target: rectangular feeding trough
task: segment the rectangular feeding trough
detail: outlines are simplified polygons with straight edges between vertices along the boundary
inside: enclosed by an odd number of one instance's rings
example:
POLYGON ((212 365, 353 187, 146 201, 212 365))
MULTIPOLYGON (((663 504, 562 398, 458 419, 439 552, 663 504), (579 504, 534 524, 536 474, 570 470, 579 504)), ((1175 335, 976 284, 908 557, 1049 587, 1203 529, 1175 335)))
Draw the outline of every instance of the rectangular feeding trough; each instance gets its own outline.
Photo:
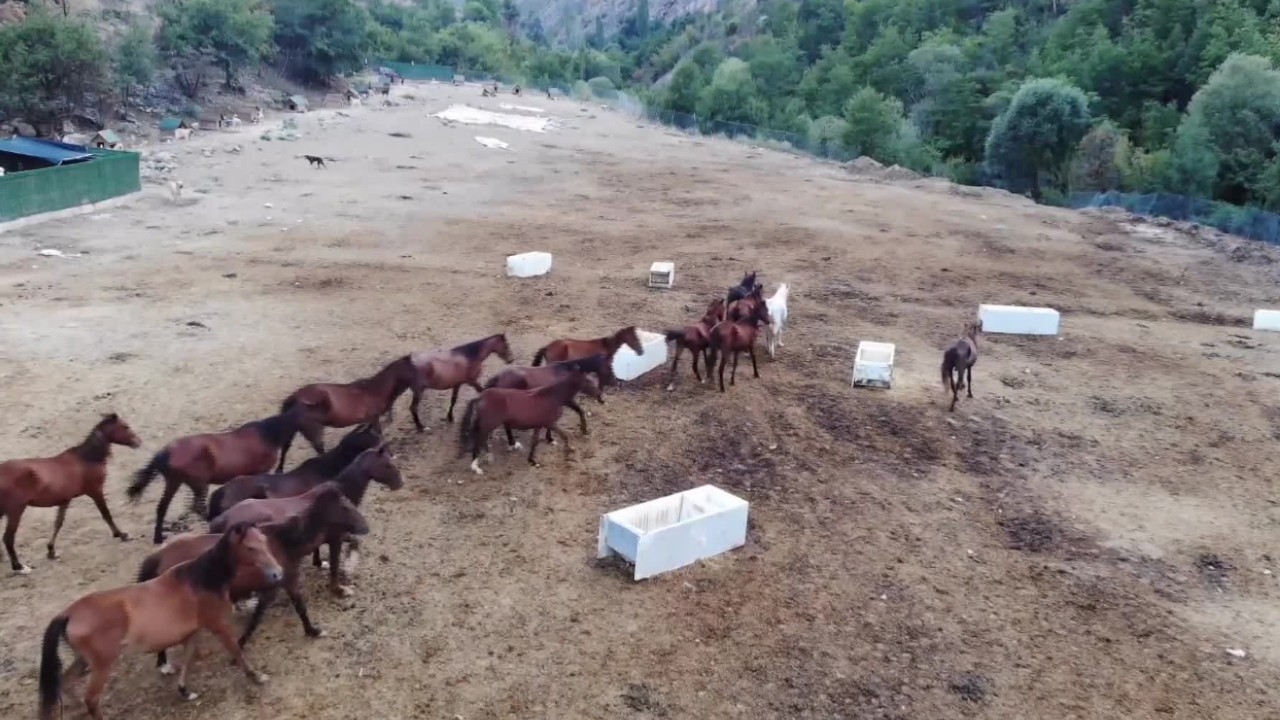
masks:
POLYGON ((641 330, 636 330, 643 350, 643 355, 636 355, 629 346, 624 345, 617 350, 612 361, 612 368, 615 376, 622 381, 632 380, 663 365, 667 359, 667 345, 665 335, 641 330))
POLYGON ((515 255, 508 256, 506 260, 506 276, 523 278, 537 276, 548 273, 552 266, 553 255, 546 252, 528 252, 515 255))
POLYGON ((674 262, 654 262, 650 268, 648 286, 651 288, 672 289, 674 281, 674 262))
POLYGON ((620 555, 634 565, 633 580, 639 580, 680 568, 738 547, 745 544, 749 503, 711 485, 703 486, 608 513, 601 517, 598 540, 598 558, 620 555))
POLYGON ((982 323, 982 332, 989 333, 1039 335, 1058 335, 1060 317, 1059 312, 1050 308, 982 304, 979 309, 979 318, 982 323))
POLYGON ((861 341, 856 352, 852 382, 853 386, 889 389, 892 383, 893 368, 896 351, 895 344, 867 341, 861 341))
POLYGON ((1253 329, 1265 331, 1280 331, 1280 311, 1260 309, 1255 311, 1253 321, 1253 329))

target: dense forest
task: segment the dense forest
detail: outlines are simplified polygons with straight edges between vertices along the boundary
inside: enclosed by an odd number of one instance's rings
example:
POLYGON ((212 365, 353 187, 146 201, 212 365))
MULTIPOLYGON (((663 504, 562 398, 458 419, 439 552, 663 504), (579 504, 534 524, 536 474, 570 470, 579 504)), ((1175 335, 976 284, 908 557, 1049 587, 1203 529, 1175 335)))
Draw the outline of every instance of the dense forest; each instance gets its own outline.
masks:
POLYGON ((792 133, 810 148, 829 147, 969 183, 993 183, 1052 202, 1072 190, 1169 191, 1280 210, 1280 0, 772 0, 735 6, 663 25, 650 20, 648 0, 641 0, 616 33, 607 34, 601 21, 577 48, 552 45, 537 20, 525 21, 512 0, 417 0, 407 3, 342 0, 160 0, 153 18, 134 18, 111 29, 58 3, 31 1, 24 20, 0 28, 0 113, 33 117, 65 116, 78 106, 108 98, 124 104, 137 87, 169 77, 193 100, 214 83, 233 89, 242 70, 268 62, 304 83, 323 84, 380 60, 446 64, 464 71, 601 96, 626 88, 653 108, 695 116, 700 123, 739 123, 792 133))

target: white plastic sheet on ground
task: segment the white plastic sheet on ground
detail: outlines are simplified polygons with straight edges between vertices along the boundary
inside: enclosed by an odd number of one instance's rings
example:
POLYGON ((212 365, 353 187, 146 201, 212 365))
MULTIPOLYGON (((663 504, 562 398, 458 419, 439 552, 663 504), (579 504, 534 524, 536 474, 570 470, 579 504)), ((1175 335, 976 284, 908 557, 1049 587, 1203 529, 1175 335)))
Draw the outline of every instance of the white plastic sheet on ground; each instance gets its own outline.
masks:
POLYGON ((464 105, 455 105, 433 115, 445 120, 467 124, 490 125, 496 125, 518 130, 534 132, 545 132, 551 123, 551 119, 543 117, 531 117, 506 113, 500 113, 474 108, 464 105))
POLYGON ((496 138, 480 136, 475 136, 475 140, 486 147, 494 149, 509 150, 510 148, 509 144, 496 138))
POLYGON ((536 113, 545 114, 547 111, 541 108, 530 106, 515 105, 506 103, 500 103, 499 107, 506 110, 513 110, 536 113))

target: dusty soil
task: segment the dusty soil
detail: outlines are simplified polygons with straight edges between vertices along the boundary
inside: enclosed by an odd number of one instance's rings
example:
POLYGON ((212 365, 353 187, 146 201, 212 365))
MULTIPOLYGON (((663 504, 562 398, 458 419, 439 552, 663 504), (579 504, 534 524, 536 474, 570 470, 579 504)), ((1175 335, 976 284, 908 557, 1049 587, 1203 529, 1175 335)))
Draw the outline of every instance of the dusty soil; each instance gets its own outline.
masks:
MULTIPOLYGON (((553 336, 597 337, 628 323, 656 330, 696 319, 710 296, 756 267, 769 288, 792 282, 792 323, 779 357, 722 394, 683 375, 672 393, 657 372, 613 393, 594 412, 573 464, 548 447, 538 471, 500 449, 483 479, 468 473, 439 393, 428 402, 431 433, 413 433, 402 406, 391 434, 408 484, 400 493, 372 492, 367 507, 373 530, 351 600, 328 598, 318 574, 309 579, 312 616, 332 637, 307 640, 288 606, 274 608, 249 651, 273 680, 254 689, 211 647, 192 679, 203 698, 188 706, 143 656, 123 660, 105 697, 109 718, 897 718, 1243 719, 1280 717, 1280 600, 1274 542, 1280 518, 1270 450, 1279 436, 1277 337, 1247 330, 1253 308, 1276 306, 1277 255, 1270 250, 1234 256, 1167 229, 1037 206, 997 192, 854 177, 838 167, 720 140, 687 137, 565 100, 547 104, 563 123, 547 135, 445 125, 427 116, 456 98, 498 109, 477 90, 429 87, 403 107, 304 116, 300 143, 260 142, 252 134, 200 137, 177 150, 189 196, 176 208, 157 186, 124 208, 0 235, 0 456, 49 455, 79 440, 100 412, 119 411, 145 439, 142 451, 118 450, 111 464, 110 501, 125 529, 146 536, 157 490, 133 507, 123 499, 128 476, 170 438, 265 417, 296 385, 358 378, 401 354, 507 331, 523 360, 553 336), (710 481, 752 502, 746 548, 637 585, 618 564, 593 559, 599 513, 710 481), (1049 305, 1064 311, 1061 338, 983 337, 974 397, 948 415, 936 363, 979 302, 1049 305), (897 342, 896 388, 887 392, 850 389, 851 358, 860 339, 897 342), (503 255, 533 248, 556 253, 552 275, 520 282, 501 277, 503 255), (643 287, 650 261, 675 260, 678 283, 669 293, 643 287), (35 256, 40 246, 89 254, 73 260, 35 256), (475 134, 509 141, 512 153, 482 148, 475 134), (329 170, 309 169, 301 152, 333 157, 329 170)), ((0 579, 0 717, 33 715, 39 635, 53 614, 84 592, 129 582, 150 544, 113 542, 89 502, 73 504, 57 562, 42 558, 54 511, 28 512, 18 542, 34 574, 0 579)))

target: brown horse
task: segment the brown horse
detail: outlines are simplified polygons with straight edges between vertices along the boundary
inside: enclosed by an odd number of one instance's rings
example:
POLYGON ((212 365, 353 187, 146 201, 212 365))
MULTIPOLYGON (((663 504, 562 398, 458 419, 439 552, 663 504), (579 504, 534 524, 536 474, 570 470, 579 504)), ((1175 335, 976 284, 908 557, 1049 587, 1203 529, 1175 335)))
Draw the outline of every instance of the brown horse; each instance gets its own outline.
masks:
POLYGON ((213 520, 226 509, 243 500, 254 497, 276 497, 300 494, 321 483, 336 478, 367 450, 375 449, 383 444, 380 424, 376 420, 370 424, 362 425, 351 431, 333 448, 318 456, 309 459, 287 473, 247 475, 232 479, 214 491, 209 498, 207 519, 213 520), (282 492, 283 489, 293 489, 293 492, 282 492))
POLYGON ((681 352, 687 349, 690 353, 693 372, 698 382, 702 383, 703 379, 698 370, 699 355, 703 357, 709 378, 711 374, 711 370, 709 354, 711 329, 725 317, 725 298, 715 298, 708 307, 704 317, 696 323, 677 330, 667 330, 665 333, 667 341, 674 344, 673 361, 670 372, 668 390, 673 389, 681 352))
POLYGON ((555 340, 538 350, 533 357, 532 365, 536 367, 542 364, 544 360, 548 362, 561 362, 589 357, 598 354, 604 355, 607 361, 611 363, 614 355, 621 346, 627 345, 638 355, 643 355, 643 347, 639 340, 635 326, 628 326, 609 336, 588 340, 562 339, 555 340))
MULTIPOLYGON (((485 384, 485 388, 500 388, 529 390, 550 385, 566 377, 573 372, 592 373, 596 375, 596 383, 587 378, 582 385, 582 391, 597 400, 601 404, 605 403, 600 389, 607 383, 616 382, 610 365, 603 355, 597 354, 586 358, 555 363, 540 367, 529 367, 509 366, 493 377, 485 384)), ((589 434, 585 412, 574 400, 565 405, 579 414, 581 431, 584 436, 589 434)), ((549 432, 546 440, 551 441, 549 432)))
POLYGON ((762 289, 762 285, 757 282, 757 277, 758 271, 753 271, 745 273, 739 284, 729 288, 727 295, 727 303, 730 304, 747 296, 757 289, 762 289))
MULTIPOLYGON (((239 639, 239 646, 244 647, 282 586, 288 595, 307 635, 320 638, 324 633, 311 622, 301 590, 300 565, 330 534, 339 533, 355 535, 366 535, 369 529, 367 523, 357 508, 334 486, 315 496, 313 504, 300 514, 283 522, 264 525, 259 528, 266 537, 272 554, 283 569, 283 582, 278 586, 253 568, 240 566, 237 570, 229 590, 232 601, 238 601, 257 594, 258 602, 253 615, 239 639)), ((145 559, 139 568, 138 581, 145 582, 156 577, 181 563, 192 560, 216 545, 223 535, 212 534, 186 534, 175 537, 145 559)), ((166 652, 161 649, 156 664, 164 675, 173 672, 167 662, 166 652)))
POLYGON ((56 560, 55 542, 64 522, 68 506, 75 497, 89 495, 114 536, 122 540, 130 538, 115 525, 105 500, 104 489, 107 462, 113 444, 137 448, 141 442, 125 422, 113 413, 103 417, 82 443, 51 458, 11 460, 0 464, 0 508, 7 520, 3 540, 13 571, 24 575, 31 570, 19 561, 14 544, 19 523, 27 507, 58 507, 53 533, 47 544, 47 557, 56 560))
POLYGON ((142 469, 138 471, 127 493, 135 502, 158 473, 164 475, 165 487, 157 507, 153 540, 157 545, 163 541, 163 523, 170 504, 178 489, 184 484, 193 490, 193 509, 203 518, 209 485, 219 485, 239 476, 266 472, 275 466, 278 452, 290 443, 294 435, 300 432, 307 438, 318 454, 323 453, 322 426, 300 404, 277 416, 252 422, 227 432, 186 436, 169 443, 142 469))
MULTIPOLYGON (((483 389, 478 383, 482 364, 489 355, 496 354, 509 365, 514 359, 504 333, 497 334, 443 351, 425 351, 414 353, 409 358, 419 374, 422 387, 435 390, 453 390, 445 421, 452 422, 460 388, 464 384, 472 387, 478 394, 483 389)), ((421 395, 415 395, 411 408, 420 431, 424 428, 418 419, 417 410, 421 395)))
POLYGON ((959 390, 967 388, 967 398, 973 398, 972 387, 972 368, 978 358, 977 338, 982 329, 982 320, 966 324, 963 335, 949 348, 944 353, 941 368, 941 374, 944 390, 951 392, 952 398, 949 410, 953 411, 958 400, 959 390))
POLYGON ((510 451, 518 450, 522 446, 514 439, 513 430, 533 430, 528 462, 535 467, 539 467, 535 455, 542 429, 555 434, 564 442, 566 458, 570 457, 572 452, 566 435, 556 425, 566 406, 570 405, 587 380, 585 374, 573 369, 567 376, 553 384, 532 390, 493 388, 485 389, 480 396, 468 403, 461 423, 459 441, 463 453, 470 448, 472 456, 471 469, 478 474, 483 474, 478 463, 480 452, 487 445, 490 434, 499 427, 505 427, 510 451))
POLYGON ((755 314, 760 306, 768 306, 763 295, 763 285, 757 285, 741 298, 731 301, 728 305, 726 315, 727 319, 731 321, 745 320, 755 314))
POLYGON ((250 667, 234 635, 230 621, 231 605, 228 590, 240 566, 251 567, 270 581, 279 582, 284 572, 270 551, 266 537, 257 528, 238 524, 195 560, 181 564, 150 581, 84 595, 51 621, 44 634, 39 680, 40 719, 51 720, 60 701, 62 684, 88 669, 90 676, 84 699, 90 718, 101 720, 100 699, 115 662, 126 649, 156 652, 185 643, 185 659, 179 678, 179 693, 190 701, 197 697, 187 689, 186 678, 194 659, 194 635, 203 628, 213 633, 251 681, 261 684, 269 678, 250 667), (64 679, 58 651, 60 642, 65 640, 77 657, 64 679))
POLYGON ((736 371, 740 353, 744 351, 749 353, 753 367, 753 376, 759 379, 757 360, 754 351, 755 342, 760 330, 760 325, 766 325, 770 322, 766 304, 762 303, 752 305, 751 314, 742 320, 727 320, 714 326, 710 332, 711 363, 715 364, 715 357, 719 355, 718 377, 720 390, 725 392, 724 371, 730 352, 733 357, 733 366, 729 384, 736 384, 736 371))
MULTIPOLYGON (((389 364, 372 376, 344 384, 311 384, 298 389, 284 400, 281 406, 281 413, 287 412, 296 405, 304 405, 326 427, 340 428, 373 422, 385 415, 389 423, 394 404, 406 390, 412 391, 411 413, 418 430, 425 429, 416 413, 422 392, 421 377, 410 356, 405 355, 389 364)), ((282 472, 289 446, 285 445, 281 452, 276 472, 282 472)))

